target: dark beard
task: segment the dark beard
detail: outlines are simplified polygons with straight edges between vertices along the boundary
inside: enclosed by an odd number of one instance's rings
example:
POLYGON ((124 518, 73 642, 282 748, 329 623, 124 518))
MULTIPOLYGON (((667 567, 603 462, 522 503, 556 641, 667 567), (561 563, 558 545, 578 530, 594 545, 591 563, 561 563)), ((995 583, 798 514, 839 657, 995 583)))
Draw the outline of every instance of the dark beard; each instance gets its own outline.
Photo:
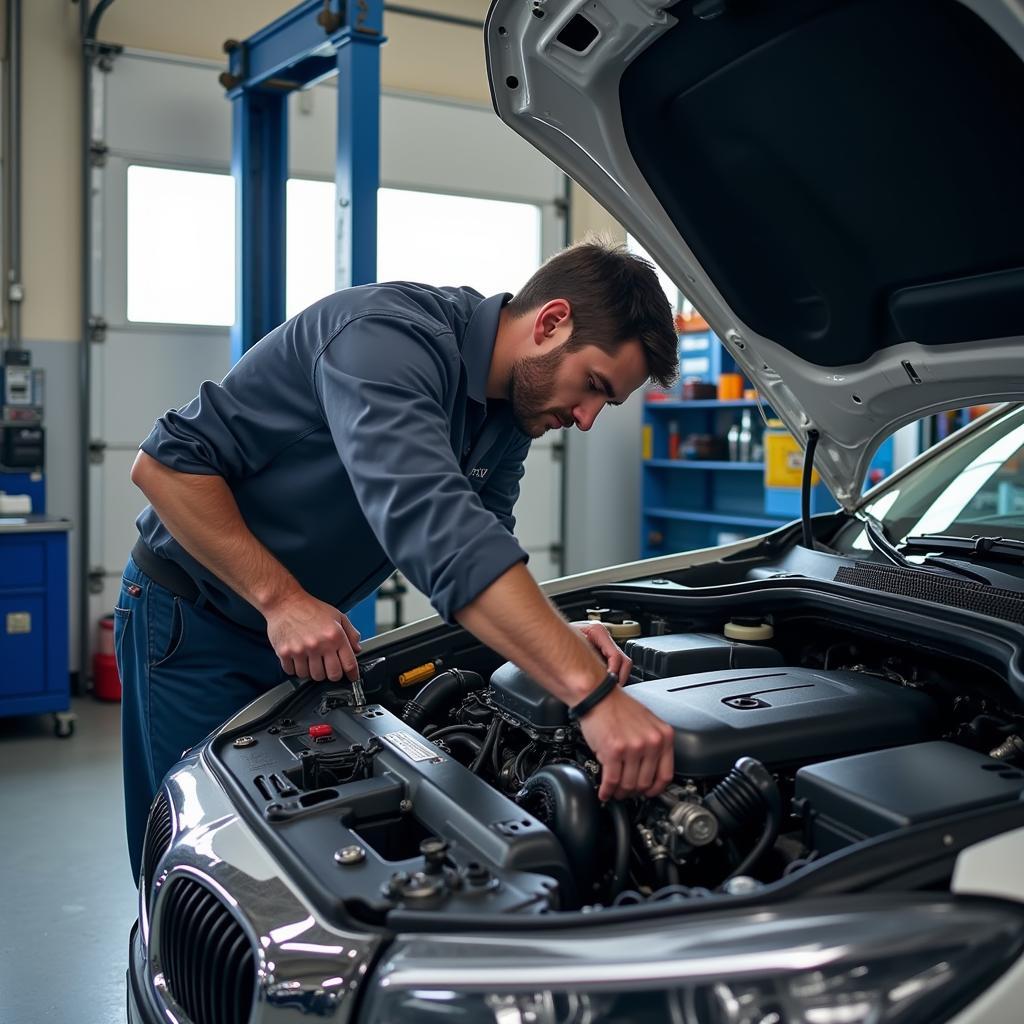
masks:
POLYGON ((539 356, 519 359, 512 364, 510 376, 510 398, 514 420, 521 431, 533 437, 535 425, 531 423, 537 416, 551 411, 549 405, 555 390, 555 374, 566 356, 566 344, 539 356))

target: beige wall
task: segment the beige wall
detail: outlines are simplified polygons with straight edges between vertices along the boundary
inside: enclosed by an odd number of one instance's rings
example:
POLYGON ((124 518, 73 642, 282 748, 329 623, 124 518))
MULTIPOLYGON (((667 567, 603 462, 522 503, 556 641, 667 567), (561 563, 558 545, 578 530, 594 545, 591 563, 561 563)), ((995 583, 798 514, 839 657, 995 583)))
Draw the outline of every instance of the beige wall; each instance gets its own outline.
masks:
MULTIPOLYGON (((24 335, 32 339, 74 340, 79 337, 80 160, 78 7, 65 0, 23 0, 24 40, 23 181, 24 335)), ((101 23, 100 39, 132 47, 224 61, 222 45, 227 38, 243 39, 295 5, 288 0, 115 0, 101 23)), ((382 52, 382 84, 385 89, 449 96, 489 105, 481 34, 476 30, 387 13, 384 26, 388 40, 382 52)), ((594 229, 621 235, 621 230, 589 196, 575 188, 573 203, 573 233, 577 238, 594 229)), ((483 20, 487 0, 404 0, 405 4, 483 20)))

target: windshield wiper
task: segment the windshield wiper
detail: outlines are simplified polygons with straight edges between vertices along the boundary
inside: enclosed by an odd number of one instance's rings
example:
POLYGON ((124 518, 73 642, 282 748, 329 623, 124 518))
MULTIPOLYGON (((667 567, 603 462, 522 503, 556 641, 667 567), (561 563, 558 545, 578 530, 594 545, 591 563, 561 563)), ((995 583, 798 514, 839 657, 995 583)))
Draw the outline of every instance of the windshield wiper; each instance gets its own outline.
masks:
POLYGON ((900 547, 900 551, 916 553, 928 553, 935 552, 965 555, 1012 562, 1019 564, 1024 563, 1024 542, 1014 539, 990 536, 979 536, 965 537, 936 534, 927 534, 908 537, 900 547))
MULTIPOLYGON (((926 559, 922 564, 910 562, 902 552, 909 550, 910 541, 918 538, 910 538, 900 546, 894 545, 883 523, 867 513, 862 512, 861 517, 865 530, 865 534, 872 548, 893 564, 902 568, 919 572, 924 571, 941 574, 953 573, 984 585, 991 585, 991 580, 961 564, 937 558, 926 559)), ((935 551, 937 547, 933 545, 923 548, 925 553, 935 551)), ((1020 547, 1024 551, 1024 543, 1020 547)), ((947 538, 953 540, 959 538, 947 538)))
POLYGON ((912 569, 920 568, 907 559, 891 540, 883 523, 864 511, 861 515, 866 537, 872 548, 893 564, 903 568, 912 569))

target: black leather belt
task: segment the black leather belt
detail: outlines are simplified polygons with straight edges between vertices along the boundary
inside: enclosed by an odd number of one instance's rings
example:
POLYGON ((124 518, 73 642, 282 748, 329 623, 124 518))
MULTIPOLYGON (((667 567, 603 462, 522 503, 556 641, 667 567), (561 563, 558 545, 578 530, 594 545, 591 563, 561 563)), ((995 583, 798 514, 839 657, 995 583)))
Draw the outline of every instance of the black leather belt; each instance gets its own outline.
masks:
POLYGON ((199 599, 200 592, 194 580, 181 566, 156 554, 139 537, 131 552, 131 557, 140 570, 161 586, 176 596, 193 603, 199 599))

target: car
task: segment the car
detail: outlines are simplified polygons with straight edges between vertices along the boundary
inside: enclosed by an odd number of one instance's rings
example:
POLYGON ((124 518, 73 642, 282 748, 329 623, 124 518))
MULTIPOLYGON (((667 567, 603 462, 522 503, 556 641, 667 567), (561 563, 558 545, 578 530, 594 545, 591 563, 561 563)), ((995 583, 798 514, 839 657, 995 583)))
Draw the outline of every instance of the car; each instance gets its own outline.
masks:
POLYGON ((629 691, 675 729, 676 778, 660 798, 598 803, 599 767, 563 707, 523 672, 456 627, 428 618, 364 643, 361 686, 293 680, 273 688, 186 754, 165 778, 149 815, 128 974, 129 1021, 255 1024, 313 1018, 410 1024, 600 1024, 673 1021, 682 1024, 1006 1024, 1020 1020, 1024 983, 1024 503, 1024 159, 1024 19, 1016 2, 760 0, 494 0, 484 30, 495 111, 608 207, 694 301, 768 405, 805 446, 805 492, 817 467, 840 506, 757 538, 567 577, 544 586, 568 620, 602 621, 633 661, 629 691), (983 404, 994 407, 865 494, 863 481, 877 446, 897 428, 938 411, 983 404))

